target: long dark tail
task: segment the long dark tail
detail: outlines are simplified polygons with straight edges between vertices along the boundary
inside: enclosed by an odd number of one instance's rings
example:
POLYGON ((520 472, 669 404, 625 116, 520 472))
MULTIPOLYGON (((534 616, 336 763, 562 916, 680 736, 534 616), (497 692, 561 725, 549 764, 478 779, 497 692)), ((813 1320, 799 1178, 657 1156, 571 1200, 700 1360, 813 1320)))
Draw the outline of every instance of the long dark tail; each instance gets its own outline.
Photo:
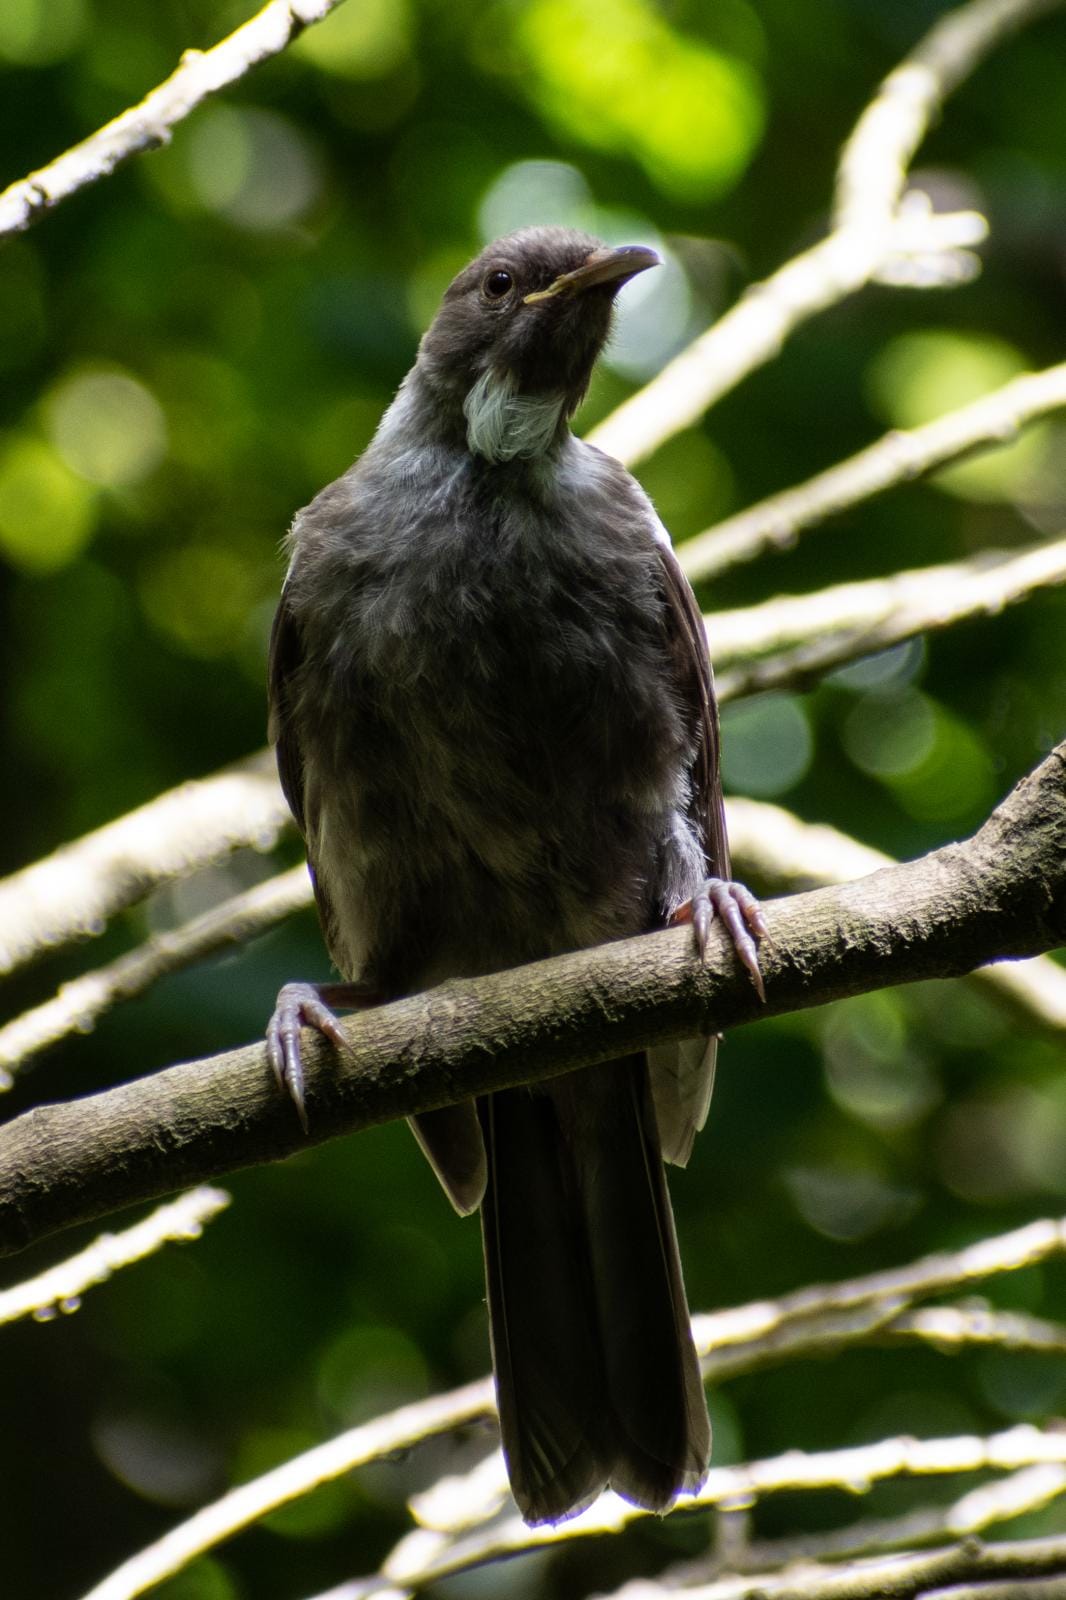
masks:
POLYGON ((557 1521, 584 1508, 608 1485, 638 1505, 661 1511, 681 1490, 693 1490, 705 1475, 710 1447, 710 1428, 689 1318, 643 1055, 569 1074, 536 1092, 523 1089, 499 1092, 479 1104, 488 1155, 488 1186, 482 1209, 489 1307, 502 1437, 513 1493, 523 1517, 530 1523, 557 1521))

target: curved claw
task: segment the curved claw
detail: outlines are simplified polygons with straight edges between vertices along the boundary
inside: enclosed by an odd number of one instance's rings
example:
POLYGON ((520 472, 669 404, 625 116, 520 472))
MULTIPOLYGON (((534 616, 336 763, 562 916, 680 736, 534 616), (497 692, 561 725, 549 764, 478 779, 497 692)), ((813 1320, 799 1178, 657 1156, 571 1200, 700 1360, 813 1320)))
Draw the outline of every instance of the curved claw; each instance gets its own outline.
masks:
POLYGON ((345 1048, 346 1039, 336 1016, 322 1000, 316 987, 309 983, 296 982, 284 985, 279 992, 266 1034, 268 1058, 280 1090, 292 1100, 304 1131, 309 1130, 304 1091, 305 1084, 300 1037, 301 1027, 313 1027, 338 1050, 345 1048))
POLYGON ((673 914, 671 922, 675 924, 691 922, 700 959, 705 961, 710 927, 716 915, 723 923, 731 938, 738 958, 749 973, 760 998, 765 1001, 765 991, 758 956, 758 941, 768 937, 768 930, 758 901, 744 885, 734 881, 708 878, 694 896, 673 914))

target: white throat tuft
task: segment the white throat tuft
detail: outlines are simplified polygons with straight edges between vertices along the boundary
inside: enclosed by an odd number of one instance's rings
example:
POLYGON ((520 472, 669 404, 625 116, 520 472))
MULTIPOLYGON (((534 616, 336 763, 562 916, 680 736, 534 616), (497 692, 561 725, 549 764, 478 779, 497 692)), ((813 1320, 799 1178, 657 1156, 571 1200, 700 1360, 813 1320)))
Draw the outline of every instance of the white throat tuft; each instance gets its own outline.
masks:
POLYGON ((545 454, 555 438, 563 405, 562 395, 524 396, 518 393, 516 380, 510 371, 497 372, 489 367, 467 393, 463 408, 467 421, 467 440, 470 450, 491 462, 507 461, 516 457, 534 458, 545 454))

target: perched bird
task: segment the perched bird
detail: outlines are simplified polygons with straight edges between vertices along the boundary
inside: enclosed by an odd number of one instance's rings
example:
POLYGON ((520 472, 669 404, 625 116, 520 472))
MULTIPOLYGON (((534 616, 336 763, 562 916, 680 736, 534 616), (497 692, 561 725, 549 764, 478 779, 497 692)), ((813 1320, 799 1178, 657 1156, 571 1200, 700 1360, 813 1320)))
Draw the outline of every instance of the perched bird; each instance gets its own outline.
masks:
MULTIPOLYGON (((690 919, 700 953, 717 913, 758 985, 761 912, 747 889, 730 882, 719 778, 717 718, 701 616, 648 496, 618 462, 573 436, 568 426, 608 335, 617 290, 659 259, 645 246, 613 248, 572 229, 535 227, 493 242, 451 284, 405 381, 360 460, 297 515, 270 654, 271 726, 284 793, 304 834, 325 941, 345 983, 284 986, 267 1035, 272 1065, 304 1116, 300 1026, 344 1044, 331 1006, 387 1002, 456 976, 472 976, 690 919)), ((481 1207, 492 1343, 503 1445, 515 1500, 529 1523, 557 1521, 584 1508, 608 1485, 637 1505, 660 1511, 704 1478, 711 1438, 662 1162, 685 1163, 708 1110, 715 1044, 704 1039, 654 1050, 413 1118, 414 1132, 458 1211, 481 1207)))

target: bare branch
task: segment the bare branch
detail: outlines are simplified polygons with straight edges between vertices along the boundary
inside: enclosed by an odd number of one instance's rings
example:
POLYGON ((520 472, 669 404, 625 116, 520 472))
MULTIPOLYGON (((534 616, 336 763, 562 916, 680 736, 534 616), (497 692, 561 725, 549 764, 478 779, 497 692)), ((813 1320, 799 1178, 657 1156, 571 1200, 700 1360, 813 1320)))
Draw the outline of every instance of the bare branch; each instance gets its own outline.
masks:
POLYGON ((271 753, 263 752, 201 781, 186 783, 0 882, 0 974, 7 973, 52 948, 101 931, 108 918, 166 881, 216 860, 242 845, 268 852, 291 820, 275 774, 271 753))
MULTIPOLYGON (((825 824, 808 824, 784 808, 735 796, 726 802, 732 860, 742 876, 753 876, 780 892, 793 892, 819 885, 842 883, 894 864, 893 858, 825 824)), ((1038 956, 1028 960, 979 967, 967 980, 990 989, 1028 1018, 1054 1030, 1066 1029, 1066 969, 1049 956, 1038 956)))
POLYGON ((48 164, 0 192, 0 236, 25 231, 64 199, 105 177, 132 156, 168 143, 171 131, 205 99, 236 82, 262 62, 280 53, 305 27, 326 17, 342 0, 270 0, 255 16, 209 50, 186 49, 176 70, 141 101, 48 164))
MULTIPOLYGON (((491 1380, 487 1380, 413 1405, 348 1431, 223 1496, 123 1565, 84 1600, 131 1600, 265 1514, 360 1465, 444 1432, 496 1415, 491 1380)), ((769 1304, 760 1302, 694 1320, 701 1354, 709 1354, 708 1341, 736 1342, 757 1338, 760 1328, 771 1340, 789 1320, 808 1319, 824 1312, 918 1296, 1028 1266, 1066 1249, 1066 1219, 1038 1222, 1004 1236, 983 1240, 958 1252, 942 1253, 888 1272, 801 1291, 769 1304)), ((498 1450, 462 1479, 445 1480, 414 1499, 417 1518, 430 1533, 461 1531, 494 1513, 506 1494, 506 1477, 498 1450)), ((367 1584, 358 1583, 352 1593, 371 1592, 367 1584)))
MULTIPOLYGON (((627 1053, 637 1048, 823 1003, 830 999, 934 976, 956 976, 986 962, 1043 952, 1066 938, 1066 755, 1064 745, 1016 788, 972 839, 852 883, 772 903, 765 908, 772 940, 763 957, 767 1001, 763 1007, 720 932, 704 965, 694 960, 689 929, 680 928, 622 941, 479 979, 451 981, 428 993, 355 1015, 343 1024, 351 1049, 342 1059, 320 1040, 307 1041, 311 1142, 627 1053)), ((13 1250, 56 1229, 249 1163, 280 1158, 306 1146, 292 1108, 277 1093, 260 1044, 163 1072, 68 1104, 42 1105, 0 1128, 0 1249, 13 1250)))
POLYGON ((417 1445, 434 1434, 484 1420, 495 1414, 492 1381, 485 1378, 452 1393, 407 1406, 353 1429, 286 1462, 266 1474, 227 1493, 126 1562, 85 1595, 82 1600, 131 1600, 179 1571, 193 1559, 272 1510, 300 1497, 318 1484, 336 1478, 362 1464, 417 1445))
MULTIPOLYGON (((875 1484, 899 1477, 943 1476, 992 1470, 1014 1472, 1022 1468, 1047 1465, 1066 1469, 1066 1435, 1021 1425, 990 1437, 968 1436, 920 1440, 901 1436, 850 1449, 809 1453, 793 1450, 774 1458, 710 1470, 700 1491, 684 1502, 685 1508, 748 1506, 768 1496, 801 1490, 842 1489, 854 1495, 868 1494, 875 1484)), ((400 1540, 380 1568, 385 1583, 402 1588, 420 1587, 499 1557, 617 1531, 648 1514, 608 1492, 584 1513, 566 1522, 530 1528, 515 1514, 459 1537, 422 1528, 400 1540)), ((716 1585, 685 1593, 717 1594, 716 1585)), ((871 1588, 870 1596, 893 1592, 871 1588)))
POLYGON ((964 561, 897 573, 889 577, 834 586, 810 594, 778 597, 766 603, 706 618, 714 659, 749 663, 716 673, 718 697, 723 703, 774 688, 800 685, 835 667, 929 631, 979 616, 993 615, 1039 591, 1066 583, 1066 540, 1029 545, 1020 551, 985 551, 964 561), (753 655, 787 646, 765 660, 751 661, 753 655))
POLYGON ((908 168, 945 98, 1013 31, 1055 8, 1059 0, 977 0, 944 15, 898 68, 884 81, 877 96, 862 114, 839 161, 833 218, 837 227, 882 225, 892 214, 903 195, 908 168))
POLYGON ((754 371, 778 355, 788 337, 809 318, 843 300, 867 284, 887 258, 909 254, 937 258, 983 239, 985 221, 972 211, 953 214, 902 217, 892 228, 876 233, 851 228, 833 232, 815 246, 791 259, 769 278, 750 287, 733 307, 660 371, 647 385, 621 404, 589 434, 590 441, 631 467, 649 456, 670 437, 695 423, 709 408, 754 371))
POLYGON ((53 998, 0 1027, 0 1091, 12 1085, 12 1073, 44 1049, 71 1034, 88 1032, 102 1016, 117 1004, 140 995, 155 982, 225 948, 248 941, 314 901, 307 868, 300 866, 263 882, 173 930, 160 933, 108 965, 89 972, 63 985, 53 998))
POLYGON ((1066 1353, 1066 1325, 1055 1323, 1026 1314, 998 1311, 983 1307, 952 1306, 926 1308, 902 1314, 886 1324, 879 1334, 880 1339, 893 1343, 925 1343, 946 1351, 973 1345, 985 1345, 1017 1351, 1057 1354, 1066 1353))
POLYGON ((84 1250, 31 1279, 0 1291, 0 1325, 28 1316, 42 1322, 77 1309, 86 1290, 108 1280, 118 1270, 143 1259, 171 1242, 193 1240, 200 1236, 205 1225, 230 1204, 230 1196, 217 1188, 199 1187, 158 1208, 140 1222, 118 1234, 103 1234, 84 1250))
POLYGON ((769 278, 751 288, 721 319, 591 432, 593 442, 630 465, 647 457, 664 441, 692 423, 751 372, 775 356, 791 333, 810 317, 849 296, 875 278, 921 286, 962 281, 977 267, 969 249, 985 236, 986 221, 973 211, 935 215, 923 195, 902 195, 906 168, 946 97, 1009 32, 1049 10, 1056 0, 972 0, 943 17, 891 75, 860 119, 840 158, 834 229, 814 247, 793 258, 769 278))
POLYGON ((795 487, 772 496, 684 542, 678 549, 678 559, 691 581, 704 579, 769 551, 792 547, 799 533, 896 486, 907 483, 978 450, 1010 441, 1031 421, 1066 406, 1066 363, 1032 374, 1023 375, 974 402, 913 430, 892 432, 851 457, 795 487))
MULTIPOLYGON (((1066 1219, 1040 1221, 1007 1234, 978 1241, 957 1252, 939 1252, 898 1268, 826 1285, 808 1286, 775 1300, 765 1300, 694 1317, 691 1324, 705 1382, 719 1383, 781 1362, 832 1353, 847 1345, 915 1339, 921 1319, 935 1319, 947 1335, 941 1342, 929 1334, 930 1342, 952 1349, 967 1341, 952 1308, 909 1309, 917 1300, 1061 1255, 1066 1249, 1066 1219)), ((490 1520, 506 1503, 509 1487, 499 1454, 460 1477, 449 1478, 411 1499, 411 1508, 417 1522, 437 1532, 457 1536, 490 1520)), ((1004 1313, 974 1312, 971 1330, 977 1335, 979 1314, 989 1343, 1012 1345, 1021 1318, 1007 1332, 1004 1313)), ((1043 1324, 1038 1334, 1054 1326, 1043 1324)), ((1038 1345, 1047 1350, 1051 1339, 1038 1345)))
POLYGON ((797 1570, 725 1577, 685 1590, 686 1600, 1062 1600, 1066 1592, 1066 1537, 987 1544, 973 1537, 924 1553, 909 1553, 839 1565, 801 1564, 797 1570))
MULTIPOLYGON (((745 1541, 725 1553, 719 1548, 712 1555, 667 1569, 667 1582, 653 1582, 644 1587, 628 1584, 614 1594, 613 1600, 652 1600, 652 1596, 683 1589, 687 1592, 721 1574, 780 1572, 793 1565, 907 1549, 952 1537, 971 1535, 1010 1518, 1040 1509, 1066 1493, 1066 1468, 1053 1463, 1023 1468, 968 1491, 949 1504, 923 1507, 893 1518, 863 1518, 831 1530, 757 1541, 745 1541)), ((725 1513, 720 1517, 727 1525, 741 1513, 725 1513)))

